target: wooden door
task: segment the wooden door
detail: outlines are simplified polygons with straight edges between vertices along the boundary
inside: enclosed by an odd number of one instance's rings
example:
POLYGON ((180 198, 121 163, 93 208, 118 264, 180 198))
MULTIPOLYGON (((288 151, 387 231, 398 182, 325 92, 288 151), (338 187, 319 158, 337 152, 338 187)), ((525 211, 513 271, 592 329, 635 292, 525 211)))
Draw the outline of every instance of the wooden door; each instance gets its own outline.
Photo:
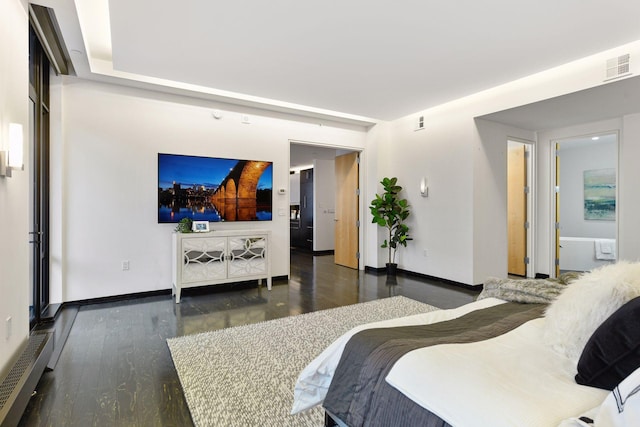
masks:
POLYGON ((508 154, 508 273, 521 276, 526 276, 526 266, 525 259, 527 255, 526 227, 527 217, 527 198, 526 191, 527 181, 526 158, 526 146, 523 144, 515 144, 509 143, 508 154))
POLYGON ((359 241, 358 222, 359 216, 358 212, 359 202, 358 191, 359 177, 358 154, 355 152, 344 155, 335 157, 336 197, 335 228, 335 263, 341 265, 357 269, 358 267, 358 253, 359 241))

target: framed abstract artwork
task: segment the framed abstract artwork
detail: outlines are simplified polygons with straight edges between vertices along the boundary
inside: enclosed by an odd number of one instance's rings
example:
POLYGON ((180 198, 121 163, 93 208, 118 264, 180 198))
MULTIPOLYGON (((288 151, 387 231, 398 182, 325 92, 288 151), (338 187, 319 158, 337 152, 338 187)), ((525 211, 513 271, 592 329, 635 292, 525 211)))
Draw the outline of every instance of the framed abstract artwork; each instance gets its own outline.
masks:
POLYGON ((584 170, 584 220, 598 220, 615 221, 616 213, 616 169, 612 168, 605 169, 584 170))

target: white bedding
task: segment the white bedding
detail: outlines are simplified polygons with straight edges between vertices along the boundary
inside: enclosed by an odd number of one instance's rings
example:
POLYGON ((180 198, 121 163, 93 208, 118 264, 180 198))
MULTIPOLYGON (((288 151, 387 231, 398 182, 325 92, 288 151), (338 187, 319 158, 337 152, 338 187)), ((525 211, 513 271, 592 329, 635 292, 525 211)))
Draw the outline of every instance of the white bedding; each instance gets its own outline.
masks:
POLYGON ((455 309, 433 311, 428 313, 410 316, 366 324, 354 328, 340 337, 329 346, 304 369, 299 376, 294 389, 294 400, 292 414, 309 409, 323 402, 347 341, 356 333, 366 329, 386 327, 408 326, 412 325, 429 324, 456 318, 475 310, 500 304, 506 301, 494 298, 487 298, 482 300, 467 304, 455 309))
POLYGON ((575 365, 566 357, 554 352, 542 343, 542 329, 545 319, 541 318, 528 322, 508 333, 489 340, 466 344, 444 344, 411 351, 398 360, 386 378, 387 382, 420 405, 456 427, 503 426, 533 427, 556 426, 564 419, 575 416, 601 404, 608 391, 579 385, 574 381, 575 365))

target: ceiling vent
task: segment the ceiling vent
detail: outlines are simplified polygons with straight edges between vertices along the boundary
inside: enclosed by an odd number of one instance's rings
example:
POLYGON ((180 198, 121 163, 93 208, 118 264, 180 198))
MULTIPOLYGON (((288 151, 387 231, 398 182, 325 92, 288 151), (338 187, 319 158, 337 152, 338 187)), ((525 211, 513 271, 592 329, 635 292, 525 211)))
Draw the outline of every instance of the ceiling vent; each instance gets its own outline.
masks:
POLYGON ((630 54, 626 54, 607 60, 606 65, 606 76, 605 81, 622 77, 630 75, 630 54))

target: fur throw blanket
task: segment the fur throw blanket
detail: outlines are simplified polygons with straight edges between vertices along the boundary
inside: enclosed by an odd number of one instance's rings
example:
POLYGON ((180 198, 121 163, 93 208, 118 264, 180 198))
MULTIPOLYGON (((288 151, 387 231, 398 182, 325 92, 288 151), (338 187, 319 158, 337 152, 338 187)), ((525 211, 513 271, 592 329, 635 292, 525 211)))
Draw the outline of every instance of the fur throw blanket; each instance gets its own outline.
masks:
POLYGON ((621 261, 617 263, 604 266, 584 274, 567 286, 565 291, 548 307, 545 317, 544 341, 556 351, 565 355, 577 365, 578 361, 587 341, 595 331, 606 319, 623 305, 634 298, 640 296, 640 262, 632 263, 621 261))
POLYGON ((476 300, 492 297, 501 299, 512 302, 525 303, 550 303, 556 299, 566 288, 566 284, 562 280, 550 279, 503 279, 491 277, 485 281, 483 290, 476 300))

